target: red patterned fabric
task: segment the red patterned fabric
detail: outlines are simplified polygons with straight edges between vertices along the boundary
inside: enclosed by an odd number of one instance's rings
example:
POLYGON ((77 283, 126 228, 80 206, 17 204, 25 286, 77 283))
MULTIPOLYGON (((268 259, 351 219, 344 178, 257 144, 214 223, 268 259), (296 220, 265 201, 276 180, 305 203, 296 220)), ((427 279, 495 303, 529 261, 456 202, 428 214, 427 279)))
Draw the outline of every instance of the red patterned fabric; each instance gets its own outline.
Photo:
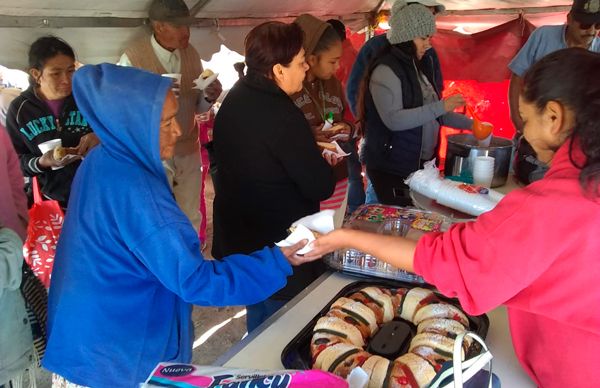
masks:
POLYGON ((32 183, 34 198, 34 203, 32 207, 29 211, 29 222, 26 239, 23 250, 25 259, 36 275, 47 289, 50 285, 51 276, 59 235, 63 224, 64 214, 58 202, 54 200, 44 200, 41 195, 36 177, 34 177, 32 183))
POLYGON ((332 210, 336 210, 342 206, 347 194, 348 186, 348 180, 347 178, 337 182, 335 187, 334 192, 331 197, 325 200, 320 203, 320 211, 331 209, 332 210))

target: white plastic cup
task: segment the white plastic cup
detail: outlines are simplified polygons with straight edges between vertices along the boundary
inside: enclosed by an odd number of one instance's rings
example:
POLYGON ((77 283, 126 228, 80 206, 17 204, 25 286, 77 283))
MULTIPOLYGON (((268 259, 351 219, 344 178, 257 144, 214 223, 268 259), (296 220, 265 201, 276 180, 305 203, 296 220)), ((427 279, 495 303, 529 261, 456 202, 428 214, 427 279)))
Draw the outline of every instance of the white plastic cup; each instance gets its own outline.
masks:
POLYGON ((473 171, 477 170, 482 171, 486 171, 493 170, 494 168, 495 162, 495 158, 490 156, 477 156, 474 161, 473 167, 473 171))
POLYGON ((494 166, 495 158, 488 156, 479 156, 475 158, 472 175, 473 177, 474 184, 489 188, 490 189, 494 174, 494 166))
POLYGON ((475 173, 475 172, 484 173, 493 173, 494 170, 493 166, 482 166, 480 167, 474 167, 472 172, 475 173))
POLYGON ((160 75, 164 77, 173 79, 173 87, 172 89, 176 97, 179 97, 181 81, 181 77, 182 77, 181 73, 165 73, 167 74, 162 74, 160 75))
POLYGON ((43 154, 56 148, 60 146, 62 146, 62 141, 59 137, 58 139, 53 139, 39 144, 38 147, 42 153, 43 154))
POLYGON ((177 84, 180 84, 182 75, 180 74, 182 73, 167 73, 163 74, 160 74, 164 77, 175 79, 177 82, 177 84))
POLYGON ((490 188, 493 180, 493 173, 489 174, 481 173, 473 173, 473 180, 474 184, 480 186, 488 188, 490 188))
POLYGON ((478 146, 480 147, 487 148, 490 146, 493 135, 491 132, 490 135, 484 139, 481 140, 477 139, 478 146))

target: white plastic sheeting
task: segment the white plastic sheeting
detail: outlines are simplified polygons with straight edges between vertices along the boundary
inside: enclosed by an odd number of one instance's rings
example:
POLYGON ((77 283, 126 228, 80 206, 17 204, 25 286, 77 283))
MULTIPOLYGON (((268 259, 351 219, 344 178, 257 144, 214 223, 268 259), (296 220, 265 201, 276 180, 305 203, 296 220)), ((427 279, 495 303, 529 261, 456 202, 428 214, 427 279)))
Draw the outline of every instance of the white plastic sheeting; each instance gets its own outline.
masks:
MULTIPOLYGON (((369 12, 378 6, 380 0, 212 0, 195 16, 199 18, 227 18, 250 17, 256 18, 294 16, 306 12, 314 13, 316 15, 346 15, 359 12, 369 12)), ((82 0, 3 0, 0 4, 0 14, 22 16, 55 16, 66 17, 70 16, 121 17, 146 17, 150 0, 126 0, 122 1, 82 0)), ((185 0, 186 4, 191 8, 197 3, 193 0, 185 0)))
MULTIPOLYGON (((294 16, 307 11, 316 15, 345 15, 371 11, 379 5, 380 0, 211 0, 196 16, 200 18, 224 18, 255 17, 260 18, 271 17, 294 16)), ((88 16, 103 17, 107 16, 120 17, 145 17, 147 8, 151 0, 126 0, 122 1, 92 0, 2 0, 0 7, 0 14, 4 15, 27 16, 88 16)), ((451 10, 468 10, 558 6, 569 5, 572 1, 566 0, 437 0, 451 10)), ((190 8, 195 4, 196 0, 185 0, 190 8)))
MULTIPOLYGON (((26 68, 27 47, 39 36, 51 34, 61 37, 73 46, 80 61, 84 63, 116 62, 130 40, 142 33, 147 33, 146 27, 91 27, 95 24, 72 28, 48 28, 55 25, 51 18, 92 18, 105 21, 109 18, 133 18, 139 21, 147 16, 147 9, 151 0, 125 0, 119 1, 95 0, 1 0, 0 5, 0 19, 5 25, 28 25, 28 27, 0 27, 0 64, 13 68, 26 68)), ((339 16, 353 28, 357 29, 366 25, 369 12, 377 11, 382 4, 381 0, 210 0, 195 16, 202 22, 192 28, 191 42, 203 59, 208 60, 212 54, 218 51, 221 44, 225 44, 230 49, 242 53, 244 37, 254 24, 274 18, 288 20, 302 13, 309 13, 323 17, 339 16)), ((570 5, 570 0, 537 0, 533 1, 501 0, 437 0, 446 5, 450 13, 466 10, 561 6, 570 5)), ((491 14, 474 21, 474 30, 487 28, 510 19, 511 15, 491 14)), ((453 14, 444 28, 454 29, 461 21, 453 14)), ((190 9, 196 4, 197 0, 185 0, 190 9)))

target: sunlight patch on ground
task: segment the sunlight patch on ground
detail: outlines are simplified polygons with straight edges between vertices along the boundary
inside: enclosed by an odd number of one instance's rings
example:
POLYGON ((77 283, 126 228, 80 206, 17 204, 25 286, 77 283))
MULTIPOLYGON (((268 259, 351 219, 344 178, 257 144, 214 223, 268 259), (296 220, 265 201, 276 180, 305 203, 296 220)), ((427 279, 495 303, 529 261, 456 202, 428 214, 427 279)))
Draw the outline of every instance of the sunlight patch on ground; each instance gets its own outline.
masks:
POLYGON ((213 335, 220 329, 227 325, 234 319, 238 319, 244 317, 246 314, 246 308, 237 313, 232 317, 212 327, 204 333, 197 339, 193 342, 193 349, 195 349, 204 343, 213 335))

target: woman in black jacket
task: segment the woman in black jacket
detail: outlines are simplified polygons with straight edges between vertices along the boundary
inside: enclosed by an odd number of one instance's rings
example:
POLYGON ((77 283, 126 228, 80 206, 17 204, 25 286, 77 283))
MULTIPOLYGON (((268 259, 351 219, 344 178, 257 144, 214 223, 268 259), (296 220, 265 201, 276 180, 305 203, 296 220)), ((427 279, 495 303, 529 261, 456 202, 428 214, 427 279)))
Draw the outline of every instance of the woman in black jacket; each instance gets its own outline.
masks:
MULTIPOLYGON (((303 32, 298 25, 269 22, 256 27, 247 35, 245 47, 248 72, 230 91, 216 117, 214 129, 214 147, 218 168, 215 184, 213 257, 220 258, 233 253, 249 253, 287 237, 286 229, 297 219, 319 211, 319 202, 331 196, 336 182, 330 164, 335 164, 338 160, 324 159, 316 145, 308 122, 289 96, 301 90, 307 67, 304 59, 303 32)), ((248 307, 248 332, 253 329, 318 277, 324 270, 322 262, 314 262, 294 268, 294 275, 289 279, 286 287, 264 302, 248 307)))
POLYGON ((7 113, 7 129, 20 160, 21 168, 25 176, 38 178, 42 192, 46 197, 60 201, 61 206, 66 207, 73 178, 80 163, 80 159, 88 153, 90 149, 100 142, 85 119, 79 111, 72 95, 72 76, 75 70, 75 55, 72 48, 61 39, 51 36, 38 38, 31 46, 29 52, 30 81, 31 86, 12 102, 7 113), (62 145, 70 155, 56 159, 52 151, 42 153, 39 148, 40 144, 53 139, 61 139, 62 145))

